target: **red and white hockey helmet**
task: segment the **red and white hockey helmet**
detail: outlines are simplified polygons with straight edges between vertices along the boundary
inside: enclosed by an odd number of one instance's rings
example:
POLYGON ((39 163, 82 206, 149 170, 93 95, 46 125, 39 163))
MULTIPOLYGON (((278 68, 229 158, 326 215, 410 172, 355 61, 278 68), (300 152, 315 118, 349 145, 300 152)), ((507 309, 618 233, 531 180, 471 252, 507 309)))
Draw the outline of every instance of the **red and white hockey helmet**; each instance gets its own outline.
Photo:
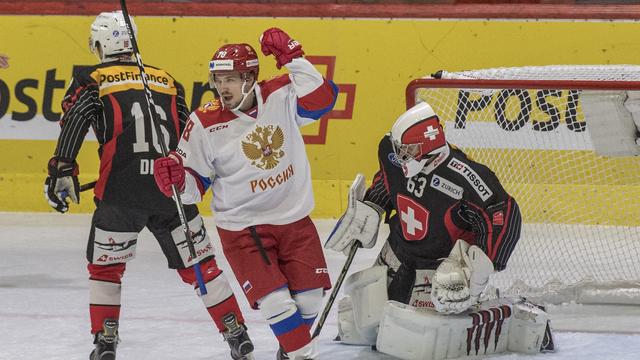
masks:
POLYGON ((446 150, 447 146, 443 128, 440 124, 438 117, 433 110, 430 105, 424 102, 420 102, 401 115, 396 121, 392 127, 391 132, 391 139, 394 151, 406 177, 412 177, 422 170, 422 168, 434 159, 441 153, 446 150))
POLYGON ((242 73, 253 72, 255 79, 257 79, 259 68, 259 63, 256 51, 248 44, 243 43, 241 44, 226 44, 219 48, 214 54, 209 64, 209 70, 211 74, 235 71, 242 73))

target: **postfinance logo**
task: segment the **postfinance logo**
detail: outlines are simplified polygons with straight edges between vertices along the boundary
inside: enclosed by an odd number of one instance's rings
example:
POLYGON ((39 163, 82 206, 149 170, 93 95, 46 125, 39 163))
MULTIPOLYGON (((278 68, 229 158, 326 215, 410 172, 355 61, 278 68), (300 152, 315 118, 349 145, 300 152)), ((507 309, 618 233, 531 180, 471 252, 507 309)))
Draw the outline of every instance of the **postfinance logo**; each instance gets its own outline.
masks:
MULTIPOLYGON (((143 89, 143 83, 141 74, 136 66, 110 66, 112 67, 99 68, 92 72, 91 77, 99 84, 100 97, 111 93, 123 91, 130 89, 135 89, 139 90, 143 89)), ((177 91, 174 85, 174 80, 162 70, 147 67, 145 70, 146 80, 150 89, 157 92, 171 95, 175 95, 177 91)))
MULTIPOLYGON (((59 69, 47 69, 44 75, 25 78, 18 78, 12 81, 7 77, 0 78, 0 118, 8 115, 12 121, 24 122, 31 120, 40 114, 48 121, 56 122, 61 118, 60 103, 64 95, 64 91, 68 85, 68 80, 58 79, 59 69)), ((101 85, 100 91, 101 95, 129 88, 142 88, 142 83, 137 67, 133 66, 125 66, 121 67, 111 67, 104 69, 98 69, 91 74, 92 78, 101 85)), ((163 93, 176 94, 173 78, 163 71, 149 67, 146 67, 148 85, 154 90, 163 93)), ((78 67, 74 66, 71 73, 76 73, 78 67)), ((2 70, 6 73, 12 69, 2 70)))

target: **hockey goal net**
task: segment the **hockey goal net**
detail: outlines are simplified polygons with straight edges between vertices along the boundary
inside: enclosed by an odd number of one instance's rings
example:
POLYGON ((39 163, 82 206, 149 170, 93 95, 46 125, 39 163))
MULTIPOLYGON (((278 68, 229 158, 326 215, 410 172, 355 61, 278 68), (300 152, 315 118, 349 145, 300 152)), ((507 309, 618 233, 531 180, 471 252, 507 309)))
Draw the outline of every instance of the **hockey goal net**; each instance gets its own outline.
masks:
POLYGON ((429 77, 412 81, 407 87, 407 107, 421 101, 427 101, 441 118, 449 142, 461 148, 475 160, 489 166, 520 205, 524 222, 521 239, 512 256, 506 270, 494 276, 491 285, 499 289, 501 294, 522 295, 545 302, 556 303, 575 301, 581 303, 640 303, 640 156, 640 147, 637 142, 640 114, 640 66, 552 66, 490 69, 453 73, 442 71, 429 77))

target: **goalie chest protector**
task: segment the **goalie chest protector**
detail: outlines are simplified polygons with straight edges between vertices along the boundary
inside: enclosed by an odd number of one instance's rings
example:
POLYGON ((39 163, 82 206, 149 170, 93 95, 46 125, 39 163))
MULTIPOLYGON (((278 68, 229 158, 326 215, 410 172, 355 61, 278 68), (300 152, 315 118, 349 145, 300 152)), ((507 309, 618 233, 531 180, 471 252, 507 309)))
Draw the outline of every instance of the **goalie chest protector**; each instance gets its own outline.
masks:
POLYGON ((447 257, 456 239, 463 239, 472 244, 478 245, 485 250, 492 232, 505 225, 507 214, 497 215, 492 219, 490 214, 492 206, 502 206, 510 197, 502 187, 494 173, 484 165, 472 161, 460 150, 453 146, 449 146, 449 154, 433 160, 439 164, 430 172, 425 171, 428 166, 412 178, 406 178, 393 150, 390 138, 387 134, 380 143, 378 156, 385 176, 385 185, 395 212, 389 219, 390 227, 389 243, 401 262, 420 269, 435 269, 439 263, 438 259, 447 257), (478 244, 478 239, 486 244, 478 244))

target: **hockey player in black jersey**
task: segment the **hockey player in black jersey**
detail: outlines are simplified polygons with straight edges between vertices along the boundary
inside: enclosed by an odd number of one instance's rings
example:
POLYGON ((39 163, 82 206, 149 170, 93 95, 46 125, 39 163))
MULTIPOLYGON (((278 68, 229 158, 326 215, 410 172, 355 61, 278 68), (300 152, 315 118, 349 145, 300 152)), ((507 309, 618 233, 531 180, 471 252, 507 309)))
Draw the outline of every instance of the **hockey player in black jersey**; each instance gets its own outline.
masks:
POLYGON ((161 134, 157 134, 148 114, 143 85, 133 55, 133 51, 122 11, 100 13, 91 26, 90 47, 100 60, 100 65, 77 67, 62 104, 64 113, 60 121, 61 131, 55 152, 48 164, 48 176, 45 183, 45 197, 53 208, 63 213, 68 210, 68 197, 72 202, 79 203, 78 165, 75 161, 86 134, 91 127, 99 143, 98 155, 100 159, 99 175, 94 191, 95 210, 87 247, 91 332, 94 336, 95 348, 89 357, 93 360, 115 359, 121 299, 121 282, 127 262, 135 258, 138 233, 146 226, 161 246, 170 268, 176 269, 183 281, 195 287, 196 280, 192 265, 199 261, 208 293, 200 297, 216 326, 230 346, 232 359, 252 359, 253 346, 248 336, 242 314, 230 286, 216 263, 212 244, 195 205, 185 206, 185 212, 198 258, 191 258, 184 237, 175 203, 160 192, 156 186, 152 171, 154 160, 162 156, 158 137, 162 136, 170 150, 175 148, 189 115, 185 102, 183 87, 166 71, 150 66, 145 67, 157 117, 160 121, 161 134))
MULTIPOLYGON (((399 117, 388 134, 383 137, 378 148, 379 171, 375 175, 372 184, 365 193, 363 177, 359 176, 352 186, 349 208, 325 246, 338 251, 347 250, 356 239, 363 247, 372 248, 376 242, 378 226, 385 212, 390 234, 373 267, 352 275, 345 283, 345 292, 349 295, 340 302, 340 337, 343 342, 355 344, 378 344, 379 349, 397 357, 429 359, 439 356, 436 349, 423 346, 424 342, 415 346, 406 345, 408 349, 421 348, 424 352, 419 355, 404 353, 403 344, 417 327, 397 328, 395 324, 424 320, 427 327, 435 329, 433 333, 424 332, 422 341, 439 332, 438 327, 444 324, 463 333, 472 327, 471 314, 485 312, 498 315, 489 318, 496 322, 508 312, 525 312, 537 320, 522 326, 537 329, 516 341, 527 346, 510 348, 498 346, 499 334, 495 336, 495 347, 482 349, 487 354, 509 350, 538 352, 547 330, 546 313, 529 303, 522 303, 520 299, 499 299, 492 303, 479 304, 479 300, 488 283, 490 274, 503 270, 520 237, 522 219, 516 200, 504 190, 497 177, 489 168, 472 160, 462 151, 446 141, 444 130, 431 106, 423 102, 413 107, 399 117), (379 348, 396 341, 391 350, 379 348), (442 314, 449 314, 451 320, 442 320, 442 314), (458 324, 453 320, 456 316, 464 320, 458 324)), ((440 341, 458 341, 454 335, 440 334, 440 341)), ((447 353, 453 357, 470 354, 447 353)))

